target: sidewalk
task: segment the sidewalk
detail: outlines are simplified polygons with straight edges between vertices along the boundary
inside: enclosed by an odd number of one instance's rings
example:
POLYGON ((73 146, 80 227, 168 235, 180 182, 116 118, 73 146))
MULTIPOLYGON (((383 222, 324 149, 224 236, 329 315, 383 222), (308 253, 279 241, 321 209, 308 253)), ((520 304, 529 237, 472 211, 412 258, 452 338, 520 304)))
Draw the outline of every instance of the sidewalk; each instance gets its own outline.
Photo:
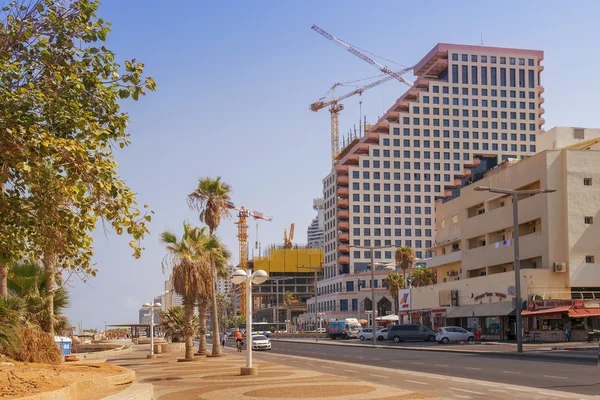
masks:
POLYGON ((135 370, 137 383, 151 383, 154 387, 154 398, 161 400, 195 400, 199 399, 224 400, 247 398, 254 400, 293 399, 305 398, 334 400, 339 399, 349 400, 368 399, 394 400, 407 399, 428 399, 433 400, 442 398, 418 392, 400 389, 322 373, 285 366, 274 363, 257 360, 254 364, 259 370, 259 376, 240 376, 240 367, 245 366, 245 355, 240 355, 227 349, 224 357, 216 358, 198 357, 198 361, 188 362, 176 361, 183 354, 159 354, 156 359, 147 359, 148 346, 133 346, 132 351, 106 362, 135 370))

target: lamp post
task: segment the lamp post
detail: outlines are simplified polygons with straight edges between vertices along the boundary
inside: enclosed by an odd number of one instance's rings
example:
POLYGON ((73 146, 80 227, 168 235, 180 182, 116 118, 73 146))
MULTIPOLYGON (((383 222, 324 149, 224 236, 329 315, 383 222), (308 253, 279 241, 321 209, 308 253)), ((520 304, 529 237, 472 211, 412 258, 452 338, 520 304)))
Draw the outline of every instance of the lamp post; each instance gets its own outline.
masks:
POLYGON ((257 270, 253 274, 251 268, 246 271, 237 268, 233 273, 231 279, 231 283, 238 285, 246 282, 246 333, 247 337, 246 342, 246 367, 241 367, 241 375, 257 375, 257 368, 252 366, 252 295, 252 284, 258 285, 263 283, 269 278, 267 273, 263 270, 257 270))
MULTIPOLYGON (((393 248, 395 246, 360 246, 350 245, 349 248, 365 249, 370 251, 371 265, 371 295, 372 307, 371 311, 375 310, 375 299, 374 278, 374 270, 375 266, 374 257, 374 250, 379 249, 393 248)), ((372 343, 373 346, 376 346, 375 323, 374 311, 371 326, 373 334, 372 343)))
POLYGON ((147 355, 147 358, 156 358, 155 354, 154 353, 154 339, 153 341, 154 334, 153 330, 154 320, 154 310, 160 310, 162 306, 160 303, 154 303, 153 305, 150 303, 144 303, 141 307, 145 310, 149 310, 150 312, 150 343, 151 351, 149 355, 147 355))
POLYGON ((516 325, 517 349, 518 353, 523 353, 523 348, 522 317, 521 318, 522 306, 520 283, 520 270, 519 247, 519 234, 518 205, 519 195, 534 195, 554 192, 557 190, 551 189, 517 190, 482 186, 474 187, 474 191, 488 191, 492 193, 497 193, 512 196, 513 210, 513 230, 514 252, 514 261, 516 309, 516 325))

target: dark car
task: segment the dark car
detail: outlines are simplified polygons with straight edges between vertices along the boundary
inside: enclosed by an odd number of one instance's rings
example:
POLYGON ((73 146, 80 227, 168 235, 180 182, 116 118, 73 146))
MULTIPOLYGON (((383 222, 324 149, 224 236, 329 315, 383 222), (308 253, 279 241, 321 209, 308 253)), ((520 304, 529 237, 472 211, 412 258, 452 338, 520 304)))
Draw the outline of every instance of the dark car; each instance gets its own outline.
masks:
POLYGON ((393 325, 389 326, 387 336, 389 340, 392 340, 397 343, 403 341, 407 341, 411 340, 418 341, 435 341, 436 336, 436 332, 420 324, 402 324, 400 325, 393 325))

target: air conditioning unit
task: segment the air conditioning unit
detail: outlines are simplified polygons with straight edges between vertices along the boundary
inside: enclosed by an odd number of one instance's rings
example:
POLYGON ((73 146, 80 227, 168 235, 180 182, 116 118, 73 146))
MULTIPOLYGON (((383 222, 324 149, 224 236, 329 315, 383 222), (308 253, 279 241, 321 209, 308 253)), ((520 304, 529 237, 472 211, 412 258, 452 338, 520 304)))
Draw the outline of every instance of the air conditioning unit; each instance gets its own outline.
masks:
POLYGON ((554 265, 554 272, 559 272, 561 273, 566 272, 566 263, 564 262, 555 262, 554 265))

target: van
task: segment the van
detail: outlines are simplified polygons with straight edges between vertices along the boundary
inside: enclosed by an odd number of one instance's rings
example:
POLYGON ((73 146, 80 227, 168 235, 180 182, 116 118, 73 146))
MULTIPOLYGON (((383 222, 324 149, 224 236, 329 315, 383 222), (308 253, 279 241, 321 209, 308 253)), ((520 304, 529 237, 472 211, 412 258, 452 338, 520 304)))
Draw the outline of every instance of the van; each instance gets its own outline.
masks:
POLYGON ((397 343, 404 341, 412 340, 417 341, 435 341, 436 336, 436 332, 420 324, 404 324, 400 325, 393 325, 389 326, 387 336, 389 340, 393 340, 396 344, 397 343))

